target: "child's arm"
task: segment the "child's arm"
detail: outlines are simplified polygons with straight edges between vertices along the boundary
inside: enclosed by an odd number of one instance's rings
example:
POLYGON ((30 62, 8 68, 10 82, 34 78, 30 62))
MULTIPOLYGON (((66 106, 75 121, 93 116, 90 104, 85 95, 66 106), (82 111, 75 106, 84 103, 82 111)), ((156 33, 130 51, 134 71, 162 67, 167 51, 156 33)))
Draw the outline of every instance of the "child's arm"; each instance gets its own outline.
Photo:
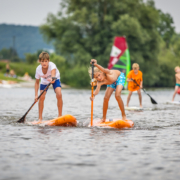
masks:
POLYGON ((102 83, 101 82, 97 82, 97 86, 96 89, 93 94, 93 97, 90 97, 91 102, 93 100, 94 100, 95 97, 99 92, 102 85, 102 83))
POLYGON ((38 95, 39 83, 39 79, 36 79, 35 84, 35 101, 37 101, 38 95))
POLYGON ((104 68, 98 64, 97 65, 97 60, 93 59, 91 59, 91 65, 93 61, 94 63, 94 67, 95 65, 98 69, 106 74, 110 74, 110 70, 106 68, 104 68))
POLYGON ((127 77, 126 81, 129 82, 134 81, 132 79, 128 78, 127 77))
MULTIPOLYGON (((56 69, 53 69, 51 72, 51 77, 56 77, 56 69)), ((54 83, 56 81, 54 80, 50 83, 54 83)))
POLYGON ((176 82, 179 81, 180 81, 180 75, 178 74, 176 74, 175 77, 176 78, 176 82))
POLYGON ((143 81, 141 81, 140 84, 140 88, 143 88, 143 81))

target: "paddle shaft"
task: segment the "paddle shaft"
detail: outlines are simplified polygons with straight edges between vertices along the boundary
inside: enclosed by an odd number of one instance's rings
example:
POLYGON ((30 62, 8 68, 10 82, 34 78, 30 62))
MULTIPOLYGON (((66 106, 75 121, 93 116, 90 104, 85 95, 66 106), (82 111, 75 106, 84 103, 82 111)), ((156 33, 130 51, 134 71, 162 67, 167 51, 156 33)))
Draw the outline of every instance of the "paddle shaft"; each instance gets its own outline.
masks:
MULTIPOLYGON (((94 62, 92 62, 92 75, 91 88, 91 96, 93 99, 94 94, 93 96, 94 87, 94 83, 93 85, 94 79, 94 62)), ((92 98, 91 105, 91 126, 93 126, 93 100, 92 98)))
MULTIPOLYGON (((48 88, 51 84, 50 82, 46 87, 41 93, 38 97, 37 100, 40 99, 40 98, 42 95, 48 88)), ((31 109, 36 103, 38 101, 34 101, 34 102, 25 114, 24 116, 26 116, 31 109)))
POLYGON ((151 101, 153 104, 157 104, 157 102, 146 92, 144 88, 141 88, 139 84, 133 79, 132 78, 133 82, 135 82, 144 92, 145 93, 150 97, 151 101))
MULTIPOLYGON (((24 123, 25 119, 25 118, 28 113, 36 103, 38 101, 34 101, 34 102, 28 110, 24 115, 24 116, 17 121, 19 123, 24 123)), ((48 88, 51 84, 51 81, 41 93, 38 97, 37 100, 42 96, 42 95, 48 88)), ((55 80, 57 79, 53 77, 53 80, 55 80)))

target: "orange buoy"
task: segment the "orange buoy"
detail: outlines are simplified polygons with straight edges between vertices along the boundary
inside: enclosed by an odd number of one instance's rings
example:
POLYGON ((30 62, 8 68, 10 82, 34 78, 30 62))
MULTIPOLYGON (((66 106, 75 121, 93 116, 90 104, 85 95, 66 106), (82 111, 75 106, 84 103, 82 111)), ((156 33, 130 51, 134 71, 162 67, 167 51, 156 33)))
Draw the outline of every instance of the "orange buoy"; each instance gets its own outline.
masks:
POLYGON ((100 123, 96 123, 96 125, 94 122, 94 126, 105 127, 120 128, 132 128, 134 125, 133 121, 129 120, 123 120, 113 119, 113 120, 100 123))
POLYGON ((180 89, 179 87, 177 92, 180 96, 180 89))
POLYGON ((44 125, 53 126, 75 126, 77 125, 77 121, 75 117, 71 115, 68 114, 51 120, 43 121, 37 121, 31 122, 31 124, 36 125, 40 124, 44 125))

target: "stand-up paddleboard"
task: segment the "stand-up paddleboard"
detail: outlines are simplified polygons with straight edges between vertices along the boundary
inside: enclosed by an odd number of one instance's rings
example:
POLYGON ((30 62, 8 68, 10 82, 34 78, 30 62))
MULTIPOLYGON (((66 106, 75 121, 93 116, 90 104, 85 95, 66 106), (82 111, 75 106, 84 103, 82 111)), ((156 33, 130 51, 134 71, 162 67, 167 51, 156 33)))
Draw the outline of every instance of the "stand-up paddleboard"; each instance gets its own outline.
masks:
POLYGON ((175 104, 180 105, 180 101, 167 101, 166 104, 175 104))
POLYGON ((106 122, 94 122, 93 126, 101 127, 105 127, 120 128, 118 129, 125 128, 132 128, 134 125, 133 121, 129 120, 112 119, 106 119, 106 122))
POLYGON ((68 114, 51 120, 43 121, 39 121, 29 122, 29 124, 38 125, 42 124, 41 125, 56 126, 75 126, 77 125, 77 121, 75 117, 71 115, 68 114))
POLYGON ((127 107, 126 105, 125 110, 134 111, 140 111, 145 110, 143 108, 134 106, 135 107, 127 107))

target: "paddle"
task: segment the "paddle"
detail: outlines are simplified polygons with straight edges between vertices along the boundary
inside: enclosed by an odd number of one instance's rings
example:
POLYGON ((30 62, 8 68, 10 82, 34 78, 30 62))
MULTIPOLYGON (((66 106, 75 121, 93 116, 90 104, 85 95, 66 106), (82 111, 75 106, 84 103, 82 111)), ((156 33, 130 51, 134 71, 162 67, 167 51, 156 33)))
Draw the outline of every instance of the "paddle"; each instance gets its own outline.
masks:
MULTIPOLYGON (((146 92, 144 88, 141 88, 146 94, 150 97, 152 104, 157 104, 157 102, 146 92)), ((130 79, 134 81, 132 82, 134 82, 140 87, 140 86, 134 79, 130 79)))
MULTIPOLYGON (((91 97, 93 98, 93 94, 94 86, 93 84, 94 80, 94 62, 92 62, 92 78, 91 83, 92 81, 91 86, 91 97)), ((91 126, 93 126, 93 100, 91 102, 91 126)))
MULTIPOLYGON (((19 123, 24 123, 25 121, 26 116, 31 109, 35 104, 37 101, 35 101, 34 102, 28 110, 24 115, 24 116, 17 121, 19 123)), ((51 81, 42 92, 38 97, 37 100, 42 96, 42 95, 48 88, 51 84, 51 81)), ((52 80, 56 80, 58 78, 53 77, 52 80)))

